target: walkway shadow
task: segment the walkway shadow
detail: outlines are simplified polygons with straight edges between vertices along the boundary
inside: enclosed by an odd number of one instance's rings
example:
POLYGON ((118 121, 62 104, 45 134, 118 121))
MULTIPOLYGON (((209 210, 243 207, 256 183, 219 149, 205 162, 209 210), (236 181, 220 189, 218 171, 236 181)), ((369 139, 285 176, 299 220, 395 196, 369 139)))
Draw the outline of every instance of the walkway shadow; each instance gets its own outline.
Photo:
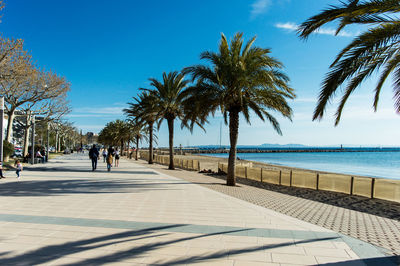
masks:
MULTIPOLYGON (((82 167, 73 168, 61 167, 44 167, 46 166, 40 167, 30 167, 28 166, 24 168, 25 171, 40 172, 65 172, 84 173, 93 172, 90 166, 84 168, 82 167)), ((127 171, 121 170, 117 170, 113 169, 110 173, 126 174, 130 174, 151 175, 160 175, 156 172, 150 171, 139 171, 125 170, 127 171)), ((105 170, 100 170, 98 169, 94 172, 100 172, 109 173, 105 170)))
POLYGON ((76 179, 56 179, 58 180, 32 181, 20 181, 4 183, 0 185, 0 195, 16 197, 21 196, 52 196, 68 194, 79 194, 122 193, 137 193, 150 190, 176 190, 170 186, 175 183, 167 184, 169 183, 145 183, 135 180, 123 180, 119 179, 107 180, 104 179, 100 180, 76 179))
MULTIPOLYGON (((218 235, 229 234, 249 230, 243 229, 183 237, 177 239, 152 241, 148 243, 139 243, 143 239, 168 235, 168 233, 162 231, 168 231, 175 228, 183 227, 186 225, 180 224, 174 225, 155 227, 139 230, 135 230, 87 239, 69 242, 63 244, 46 246, 26 253, 17 255, 11 258, 2 258, 0 254, 0 265, 35 265, 50 262, 63 257, 86 251, 93 250, 99 248, 104 248, 121 243, 131 243, 133 247, 121 251, 92 258, 84 259, 75 263, 68 263, 68 265, 101 265, 113 262, 119 262, 123 260, 144 257, 147 253, 162 247, 186 241, 218 235)), ((257 251, 293 245, 293 243, 288 243, 276 244, 265 246, 257 246, 239 249, 218 251, 210 254, 188 257, 182 255, 182 259, 171 260, 166 262, 154 262, 159 265, 168 265, 187 264, 221 258, 231 255, 244 254, 257 251)), ((296 243, 306 243, 330 240, 336 239, 336 237, 331 237, 327 238, 322 238, 298 241, 296 243)))
POLYGON ((353 260, 344 262, 332 263, 320 264, 318 265, 335 266, 345 266, 362 265, 364 264, 368 266, 392 266, 400 265, 400 256, 390 256, 392 257, 372 258, 360 260, 353 260))

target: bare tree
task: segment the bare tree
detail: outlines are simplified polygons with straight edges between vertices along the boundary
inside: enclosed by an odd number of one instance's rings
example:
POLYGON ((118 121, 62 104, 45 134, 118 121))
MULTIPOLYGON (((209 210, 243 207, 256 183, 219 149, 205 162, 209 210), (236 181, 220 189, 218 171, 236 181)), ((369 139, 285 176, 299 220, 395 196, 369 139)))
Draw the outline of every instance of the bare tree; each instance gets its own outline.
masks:
MULTIPOLYGON (((0 81, 0 93, 4 93, 6 105, 6 109, 8 116, 8 123, 6 139, 7 141, 11 141, 11 129, 14 119, 14 114, 17 109, 22 110, 28 115, 29 112, 32 115, 49 115, 52 111, 52 107, 58 106, 57 102, 62 102, 70 88, 69 83, 63 78, 54 73, 41 71, 37 69, 32 65, 26 65, 25 72, 23 68, 21 75, 15 76, 10 76, 0 81)), ((66 109, 60 113, 64 113, 69 110, 65 108, 66 104, 60 107, 66 109)), ((56 110, 57 114, 60 110, 56 110)))

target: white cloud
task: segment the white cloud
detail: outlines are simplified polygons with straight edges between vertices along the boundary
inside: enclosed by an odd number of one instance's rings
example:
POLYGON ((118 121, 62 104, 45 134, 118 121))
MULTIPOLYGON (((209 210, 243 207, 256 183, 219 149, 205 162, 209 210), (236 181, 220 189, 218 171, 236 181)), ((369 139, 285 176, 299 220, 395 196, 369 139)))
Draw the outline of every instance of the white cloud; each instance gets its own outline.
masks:
POLYGON ((298 28, 300 26, 292 22, 287 22, 285 23, 277 23, 276 22, 275 27, 288 30, 291 31, 296 31, 298 28))
POLYGON ((251 6, 251 18, 254 18, 261 14, 265 13, 267 11, 271 4, 271 0, 256 0, 251 6))
POLYGON ((122 115, 123 113, 122 109, 127 107, 126 106, 112 107, 103 107, 99 106, 101 107, 90 107, 78 108, 74 109, 74 113, 77 113, 82 114, 80 113, 87 114, 105 114, 118 115, 122 115))
MULTIPOLYGON (((275 26, 277 28, 284 29, 290 31, 297 31, 299 27, 299 25, 295 23, 291 22, 287 22, 285 23, 276 23, 275 26)), ((314 32, 314 34, 317 34, 334 36, 336 35, 336 30, 331 28, 321 28, 314 32)), ((347 37, 351 37, 355 35, 344 30, 343 30, 336 36, 347 37)))

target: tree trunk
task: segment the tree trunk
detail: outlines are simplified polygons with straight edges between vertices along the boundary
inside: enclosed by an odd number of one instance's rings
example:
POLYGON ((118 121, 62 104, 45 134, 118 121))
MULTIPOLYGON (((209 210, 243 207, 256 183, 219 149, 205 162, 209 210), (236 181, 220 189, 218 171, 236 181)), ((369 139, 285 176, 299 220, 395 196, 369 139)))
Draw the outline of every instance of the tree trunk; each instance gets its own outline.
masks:
POLYGON ((5 140, 11 143, 12 133, 11 135, 12 131, 13 121, 14 121, 15 115, 14 116, 15 109, 11 109, 7 114, 8 116, 8 120, 6 136, 5 140))
POLYGON ((139 146, 139 138, 140 140, 139 136, 136 136, 136 149, 135 160, 138 160, 138 156, 139 146))
POLYGON ((24 137, 24 145, 23 156, 26 157, 29 151, 29 130, 31 126, 30 120, 31 122, 31 117, 29 113, 27 113, 26 116, 25 132, 24 137))
POLYGON ((174 149, 173 145, 174 129, 174 119, 168 119, 167 122, 168 122, 169 138, 169 160, 170 158, 169 168, 170 170, 174 170, 174 149))
POLYGON ((149 164, 153 164, 153 126, 154 122, 150 122, 152 123, 149 123, 149 155, 148 162, 149 164))
POLYGON ((29 124, 28 123, 25 127, 24 144, 24 151, 23 153, 24 157, 28 154, 29 150, 29 132, 31 125, 29 124))
POLYGON ((58 152, 58 131, 56 131, 55 140, 55 152, 58 152))
POLYGON ((120 156, 123 156, 123 154, 124 142, 122 138, 120 141, 121 146, 120 147, 120 156))
POLYGON ((58 141, 58 148, 57 152, 61 152, 61 138, 63 137, 59 136, 58 141))
POLYGON ((227 184, 229 186, 235 186, 236 184, 235 172, 236 152, 237 141, 238 137, 239 121, 239 112, 234 110, 235 111, 229 111, 229 120, 230 142, 230 150, 228 163, 227 184))

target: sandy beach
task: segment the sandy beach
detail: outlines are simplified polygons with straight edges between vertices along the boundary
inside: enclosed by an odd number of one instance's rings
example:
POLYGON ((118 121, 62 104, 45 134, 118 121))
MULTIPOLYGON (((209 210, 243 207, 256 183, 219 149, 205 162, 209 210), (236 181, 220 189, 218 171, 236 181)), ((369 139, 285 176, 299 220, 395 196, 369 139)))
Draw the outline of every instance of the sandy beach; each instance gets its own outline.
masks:
MULTIPOLYGON (((176 155, 173 157, 178 158, 193 160, 198 160, 200 161, 201 169, 204 170, 210 170, 214 172, 218 172, 218 163, 228 163, 228 158, 213 157, 212 154, 208 155, 204 155, 190 154, 188 153, 184 155, 176 155)), ((315 172, 311 170, 292 167, 289 167, 280 165, 276 165, 258 162, 245 160, 237 160, 236 163, 238 165, 242 164, 246 165, 251 164, 253 168, 254 167, 271 170, 288 169, 286 170, 298 169, 315 172)), ((240 158, 240 155, 237 156, 240 158)))

